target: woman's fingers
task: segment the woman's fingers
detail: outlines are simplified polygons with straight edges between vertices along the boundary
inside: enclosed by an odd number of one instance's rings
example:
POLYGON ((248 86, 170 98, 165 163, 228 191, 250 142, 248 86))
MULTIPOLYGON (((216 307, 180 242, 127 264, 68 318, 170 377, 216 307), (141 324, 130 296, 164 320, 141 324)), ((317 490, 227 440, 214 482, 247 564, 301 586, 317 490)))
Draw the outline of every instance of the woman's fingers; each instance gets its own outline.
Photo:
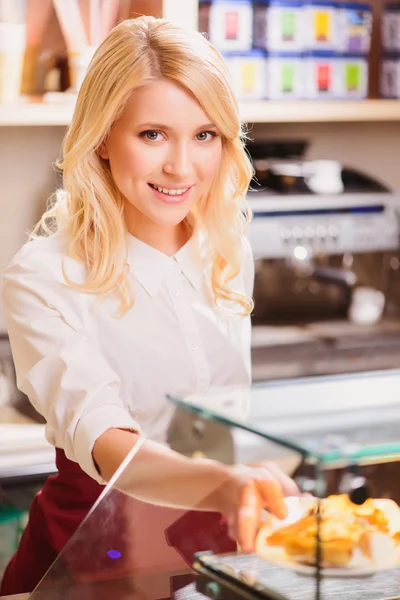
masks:
POLYGON ((282 471, 280 467, 271 461, 268 461, 264 463, 260 463, 256 466, 264 468, 279 482, 282 488, 283 494, 286 496, 300 496, 301 494, 300 490, 294 480, 282 471))
POLYGON ((279 482, 270 478, 262 479, 257 478, 248 482, 243 485, 238 515, 238 541, 245 553, 253 552, 257 533, 262 521, 262 509, 265 508, 274 515, 280 519, 285 519, 288 513, 282 490, 279 482))
POLYGON ((300 493, 295 483, 274 464, 268 462, 256 466, 238 470, 238 479, 242 480, 236 517, 232 521, 232 530, 236 530, 236 537, 242 549, 246 553, 254 551, 256 536, 262 521, 262 509, 266 509, 279 519, 286 519, 288 512, 284 496, 293 495, 299 495, 300 493))
POLYGON ((243 485, 242 489, 238 514, 238 541, 244 552, 248 553, 253 552, 256 535, 260 524, 262 507, 260 494, 256 486, 256 482, 252 480, 243 485))
POLYGON ((281 484, 278 481, 271 478, 266 478, 264 479, 257 479, 255 483, 258 490, 262 506, 268 510, 271 513, 280 519, 286 519, 288 512, 281 484))

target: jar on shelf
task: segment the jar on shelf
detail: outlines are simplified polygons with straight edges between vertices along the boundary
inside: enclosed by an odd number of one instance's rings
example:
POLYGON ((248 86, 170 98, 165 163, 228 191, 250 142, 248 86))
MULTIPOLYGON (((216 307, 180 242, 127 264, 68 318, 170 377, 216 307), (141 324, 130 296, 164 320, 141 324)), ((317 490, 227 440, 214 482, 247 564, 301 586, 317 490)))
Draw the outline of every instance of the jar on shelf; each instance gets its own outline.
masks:
POLYGON ((338 84, 337 97, 341 99, 365 99, 368 95, 368 74, 369 70, 368 65, 368 61, 365 57, 358 55, 343 55, 339 61, 338 76, 338 84))
POLYGON ((253 9, 253 4, 252 0, 215 0, 210 4, 209 15, 209 39, 221 52, 231 52, 250 51, 252 47, 253 9))
POLYGON ((396 2, 391 2, 386 5, 382 17, 382 46, 384 51, 395 52, 400 52, 400 1, 396 2))
POLYGON ((326 52, 320 52, 316 53, 308 53, 304 59, 304 75, 305 97, 309 99, 332 99, 337 98, 340 94, 341 89, 340 80, 341 73, 340 66, 341 57, 337 54, 326 52))
POLYGON ((291 54, 268 52, 266 95, 267 99, 272 100, 293 100, 303 98, 305 94, 304 83, 304 64, 302 55, 297 53, 291 54))
POLYGON ((355 54, 362 54, 366 55, 370 52, 373 18, 372 7, 368 4, 362 4, 351 2, 339 5, 338 12, 338 22, 339 48, 341 52, 355 54))
POLYGON ((223 54, 230 73, 232 87, 238 100, 262 100, 266 98, 266 79, 267 60, 265 51, 259 50, 254 50, 249 53, 245 53, 223 54))
POLYGON ((327 51, 339 51, 338 26, 338 7, 337 3, 331 0, 304 0, 304 39, 305 49, 312 52, 327 51))
POLYGON ((400 99, 400 54, 386 54, 382 60, 381 65, 380 82, 381 96, 388 99, 400 99))
POLYGON ((301 52, 303 48, 304 24, 303 0, 255 0, 254 6, 253 27, 253 45, 257 48, 261 48, 269 51, 286 52, 301 52))

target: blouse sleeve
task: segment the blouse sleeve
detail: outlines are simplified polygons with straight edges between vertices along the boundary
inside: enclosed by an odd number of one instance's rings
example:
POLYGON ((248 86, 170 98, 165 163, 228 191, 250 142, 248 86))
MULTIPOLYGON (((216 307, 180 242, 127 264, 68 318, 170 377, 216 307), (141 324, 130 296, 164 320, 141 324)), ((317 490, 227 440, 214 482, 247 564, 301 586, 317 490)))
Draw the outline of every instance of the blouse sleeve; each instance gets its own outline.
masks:
POLYGON ((244 250, 243 275, 244 284, 246 293, 249 297, 253 297, 254 286, 255 272, 254 259, 252 249, 249 240, 245 237, 243 238, 244 250))
POLYGON ((88 337, 84 325, 84 312, 81 305, 83 295, 70 288, 51 271, 45 260, 29 256, 14 261, 4 273, 2 285, 2 300, 16 371, 18 388, 25 393, 38 412, 46 418, 46 437, 54 446, 64 449, 67 457, 78 463, 85 472, 100 483, 105 483, 96 468, 92 456, 92 450, 95 442, 100 435, 110 428, 121 428, 139 431, 140 427, 132 418, 120 397, 120 378, 107 362, 97 347, 88 337))

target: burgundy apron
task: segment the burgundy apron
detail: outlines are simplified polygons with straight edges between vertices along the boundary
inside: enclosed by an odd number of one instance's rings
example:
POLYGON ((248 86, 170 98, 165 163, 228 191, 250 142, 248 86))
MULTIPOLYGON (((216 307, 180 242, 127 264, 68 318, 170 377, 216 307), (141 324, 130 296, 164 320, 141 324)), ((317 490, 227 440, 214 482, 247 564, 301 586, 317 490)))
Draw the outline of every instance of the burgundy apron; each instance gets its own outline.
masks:
POLYGON ((58 473, 49 477, 40 492, 35 496, 30 509, 28 523, 23 533, 18 550, 12 558, 6 569, 0 589, 0 594, 8 595, 31 592, 49 568, 69 539, 78 527, 104 488, 80 469, 79 465, 67 459, 63 450, 56 449, 56 464, 58 473))
MULTIPOLYGON (((31 592, 35 588, 88 513, 104 488, 84 472, 78 464, 67 459, 63 450, 56 449, 56 464, 58 473, 49 477, 40 492, 35 496, 30 509, 28 523, 23 533, 19 547, 7 567, 0 588, 0 595, 10 595, 31 592)), ((190 511, 179 518, 165 533, 166 540, 190 566, 194 551, 213 550, 220 552, 234 552, 237 546, 228 536, 225 522, 220 514, 190 511)))

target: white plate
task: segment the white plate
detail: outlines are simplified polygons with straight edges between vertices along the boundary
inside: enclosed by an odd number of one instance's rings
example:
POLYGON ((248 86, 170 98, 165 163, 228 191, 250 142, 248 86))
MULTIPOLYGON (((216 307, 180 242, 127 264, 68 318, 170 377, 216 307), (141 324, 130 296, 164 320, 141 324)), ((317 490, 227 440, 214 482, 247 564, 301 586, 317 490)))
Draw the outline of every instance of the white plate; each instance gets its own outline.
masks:
MULTIPOLYGON (((390 561, 386 560, 378 563, 368 560, 362 556, 361 552, 355 552, 355 555, 346 567, 322 567, 322 572, 324 577, 357 577, 370 576, 380 571, 387 570, 400 567, 400 547, 398 547, 390 561)), ((316 570, 315 566, 298 562, 286 554, 283 548, 275 546, 270 546, 263 544, 257 548, 258 556, 269 563, 288 568, 305 575, 315 576, 316 570)), ((285 520, 281 521, 273 517, 269 517, 270 520, 271 532, 283 526, 288 525, 300 519, 315 501, 313 498, 305 498, 291 497, 286 499, 289 511, 288 516, 285 520)), ((400 510, 393 503, 382 500, 376 500, 376 504, 385 511, 386 514, 390 515, 391 523, 396 529, 400 523, 400 510)))
MULTIPOLYGON (((357 577, 370 576, 380 571, 392 569, 400 566, 400 553, 398 550, 397 555, 397 559, 390 564, 386 562, 378 565, 362 559, 358 563, 356 559, 345 567, 338 568, 328 567, 322 567, 321 571, 324 577, 357 577)), ((300 563, 287 556, 283 549, 278 547, 267 546, 264 551, 261 557, 265 561, 278 566, 289 568, 301 574, 307 575, 315 577, 316 571, 315 566, 300 563)))

